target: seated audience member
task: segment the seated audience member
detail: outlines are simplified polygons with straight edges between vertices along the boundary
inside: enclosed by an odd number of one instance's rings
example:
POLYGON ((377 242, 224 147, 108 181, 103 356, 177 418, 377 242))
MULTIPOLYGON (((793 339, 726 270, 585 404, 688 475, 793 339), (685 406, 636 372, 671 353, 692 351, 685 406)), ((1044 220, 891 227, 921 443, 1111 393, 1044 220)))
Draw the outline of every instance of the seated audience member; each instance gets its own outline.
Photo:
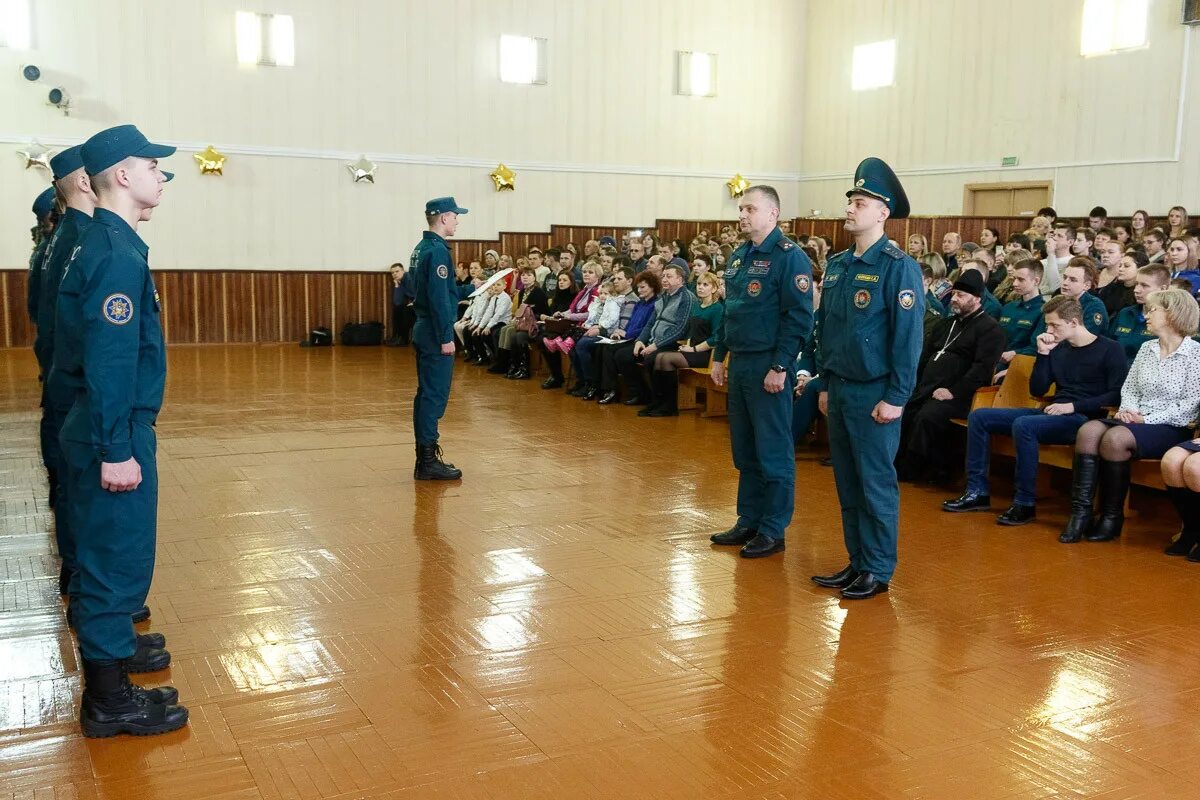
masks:
POLYGON ((1071 251, 1075 236, 1072 226, 1063 220, 1055 224, 1050 237, 1046 242, 1047 256, 1043 263, 1042 295, 1047 299, 1059 292, 1061 285, 1061 274, 1072 257, 1071 251))
POLYGON ((718 299, 719 281, 714 275, 706 273, 699 278, 696 285, 697 303, 692 304, 692 313, 685 330, 687 341, 676 350, 661 350, 651 357, 651 364, 647 370, 650 374, 652 394, 650 406, 638 412, 640 416, 659 417, 678 415, 678 369, 708 367, 718 331, 723 317, 724 306, 718 299))
POLYGON ((984 227, 981 231, 978 240, 978 246, 982 249, 987 251, 994 257, 1003 251, 1003 247, 998 229, 990 227, 984 227))
MULTIPOLYGON (((1095 285, 1097 274, 1095 263, 1090 257, 1075 257, 1070 260, 1062 274, 1061 296, 1076 300, 1081 304, 1085 326, 1093 333, 1102 336, 1107 336, 1109 323, 1107 312, 1101 300, 1089 291, 1095 285)), ((1034 330, 1034 341, 1045 329, 1045 321, 1043 317, 1043 322, 1034 330)))
POLYGON ((393 334, 387 343, 392 346, 406 346, 411 339, 412 330, 415 323, 415 312, 412 305, 415 299, 412 288, 412 281, 407 279, 406 271, 402 263, 391 264, 393 317, 393 334))
POLYGON ((468 361, 474 357, 468 349, 468 334, 474 330, 482 319, 490 299, 487 293, 481 293, 472 297, 466 297, 467 306, 463 315, 452 327, 463 348, 463 355, 468 361))
POLYGON ((942 503, 943 511, 956 512, 985 511, 990 509, 988 469, 990 465, 990 435, 998 433, 1012 436, 1016 451, 1015 502, 996 520, 999 525, 1021 525, 1035 520, 1036 482, 1039 443, 1072 444, 1079 428, 1088 420, 1102 417, 1104 407, 1117 404, 1127 369, 1124 353, 1116 342, 1093 334, 1083 323, 1084 312, 1078 300, 1064 296, 1051 299, 1043 308, 1045 330, 1036 339, 1038 354, 1030 381, 1029 393, 1037 398, 1056 385, 1056 393, 1044 408, 979 408, 968 416, 967 485, 962 497, 942 503))
POLYGON ((472 363, 481 366, 486 365, 490 366, 497 357, 498 349, 498 339, 501 329, 511 321, 513 313, 512 298, 505 290, 505 281, 499 280, 487 289, 489 300, 479 324, 471 333, 471 348, 475 354, 472 363))
POLYGON ((1005 243, 1003 251, 997 254, 993 266, 987 287, 991 292, 996 293, 997 288, 1007 279, 1008 273, 1007 269, 1008 263, 1007 254, 1018 251, 1024 251, 1028 253, 1032 248, 1031 240, 1027 234, 1021 233, 1014 233, 1009 236, 1005 243))
POLYGON ((1099 251, 1102 246, 1110 242, 1116 241, 1116 233, 1112 228, 1104 227, 1095 232, 1095 239, 1093 243, 1092 251, 1095 257, 1099 260, 1099 251))
POLYGON ((1200 437, 1179 444, 1163 456, 1161 463, 1161 472, 1170 501, 1181 519, 1182 527, 1177 540, 1166 547, 1164 553, 1173 556, 1186 556, 1189 561, 1200 562, 1200 551, 1196 546, 1200 541, 1200 437))
POLYGON ((1117 223, 1112 226, 1115 236, 1115 240, 1120 244, 1123 249, 1127 248, 1133 244, 1131 225, 1124 223, 1117 223))
POLYGON ((1136 277, 1136 267, 1131 260, 1124 268, 1124 251, 1114 239, 1097 245, 1096 249, 1099 257, 1100 268, 1096 286, 1090 291, 1102 300, 1110 320, 1120 309, 1133 304, 1133 287, 1136 277))
MULTIPOLYGON (((552 338, 561 336, 569 331, 571 324, 562 318, 562 313, 568 309, 579 292, 570 273, 560 273, 555 277, 556 286, 553 292, 548 295, 547 312, 538 317, 538 333, 531 337, 531 342, 537 342, 539 349, 544 351, 543 340, 548 336, 552 338)), ((559 370, 561 374, 561 364, 559 370)))
POLYGON ((1056 222, 1058 218, 1056 210, 1051 207, 1044 207, 1038 210, 1037 216, 1046 217, 1052 226, 1056 222))
POLYGON ((623 359, 626 351, 632 352, 641 333, 653 316, 656 301, 662 287, 656 275, 643 271, 634 277, 634 289, 637 299, 627 322, 607 337, 611 341, 599 345, 593 360, 592 381, 601 389, 597 404, 606 405, 618 402, 618 355, 623 359))
POLYGON ((932 268, 926 264, 921 265, 925 291, 926 307, 925 311, 923 335, 926 339, 934 326, 940 320, 946 317, 949 313, 934 290, 935 281, 932 268))
POLYGON ((929 251, 928 241, 924 235, 919 233, 911 233, 907 239, 907 253, 916 260, 929 251))
POLYGON ((1089 212, 1088 219, 1088 227, 1097 232, 1106 227, 1108 223, 1108 215, 1105 207, 1096 206, 1089 212))
MULTIPOLYGON (((562 387, 565 382, 559 353, 569 353, 573 349, 574 341, 581 333, 579 326, 587 319, 591 305, 598 293, 599 273, 598 266, 588 264, 582 270, 584 285, 576 294, 567 308, 555 311, 552 316, 560 323, 567 323, 564 330, 547 330, 541 341, 542 348, 550 375, 542 385, 542 389, 556 389, 562 387)), ((560 282, 563 276, 571 277, 570 270, 564 270, 559 273, 560 282)))
POLYGON ((974 259, 964 264, 960 274, 965 274, 966 270, 971 269, 981 275, 985 283, 982 299, 983 311, 994 319, 998 319, 1001 312, 1002 306, 998 300, 986 287, 990 278, 991 264, 988 251, 980 250, 975 255, 974 259))
MULTIPOLYGON (((552 295, 558 285, 557 277, 560 272, 559 267, 561 256, 561 251, 559 248, 551 247, 544 250, 543 259, 544 266, 548 269, 546 275, 542 278, 543 282, 543 287, 548 295, 552 295)), ((572 275, 572 281, 578 284, 578 279, 572 275)))
POLYGON ((965 417, 969 411, 976 389, 990 384, 995 366, 1004 347, 1004 336, 999 324, 982 310, 982 296, 985 290, 982 276, 974 270, 966 270, 954 285, 951 301, 952 316, 938 321, 926 339, 919 363, 917 385, 909 402, 905 405, 901 423, 901 441, 897 458, 897 468, 902 480, 914 480, 928 474, 940 477, 947 471, 943 456, 952 427, 951 419, 965 417))
POLYGON ((993 294, 1002 306, 1017 298, 1017 294, 1013 288, 1013 274, 1016 264, 1034 257, 1033 253, 1028 250, 1018 248, 1007 250, 1003 258, 1006 276, 993 290, 993 294))
POLYGON ((672 265, 678 267, 682 272, 684 276, 686 285, 690 279, 690 267, 687 261, 678 257, 671 257, 663 256, 666 260, 663 266, 672 265))
POLYGON ((500 269, 500 254, 494 249, 485 250, 483 261, 483 278, 489 278, 500 269))
POLYGON ((1089 227, 1077 227, 1074 232, 1075 234, 1071 247, 1071 254, 1077 257, 1081 256, 1094 257, 1093 246, 1095 241, 1096 233, 1089 227))
POLYGON ((668 266, 662 273, 662 292, 656 300, 652 318, 639 335, 632 349, 618 351, 615 355, 617 369, 624 378, 631 395, 625 402, 626 405, 647 405, 650 401, 650 390, 638 364, 648 365, 652 363, 654 355, 660 351, 676 349, 678 340, 683 336, 692 313, 694 297, 685 287, 682 270, 675 266, 668 266))
POLYGON ((1038 260, 1030 258, 1016 264, 1011 275, 1016 298, 1004 306, 998 321, 1006 337, 1004 352, 1000 355, 1001 371, 996 374, 998 378, 1002 377, 1012 359, 1018 355, 1036 355, 1034 335, 1042 320, 1042 312, 1045 301, 1040 290, 1043 266, 1038 260))
POLYGON ((1151 293, 1170 288, 1169 270, 1161 264, 1149 264, 1138 270, 1134 288, 1134 296, 1135 304, 1120 310, 1110 325, 1109 336, 1121 344, 1130 362, 1135 358, 1145 342, 1154 339, 1155 335, 1149 331, 1144 310, 1144 304, 1151 293))
POLYGON ((796 386, 794 390, 793 409, 793 445, 797 447, 810 432, 819 412, 819 395, 824 389, 824 382, 819 374, 814 374, 816 362, 815 355, 817 347, 815 337, 811 337, 798 356, 796 363, 796 386))
POLYGON ((1164 230, 1168 238, 1182 237, 1186 230, 1188 222, 1188 214, 1186 208, 1179 206, 1174 206, 1169 210, 1167 218, 1167 225, 1164 230))
POLYGON ((558 272, 569 271, 577 283, 582 282, 582 267, 577 262, 576 254, 572 248, 574 246, 569 243, 568 246, 561 249, 559 255, 559 259, 556 271, 558 272))
POLYGON ((580 347, 589 348, 599 339, 601 330, 614 330, 619 322, 623 299, 623 293, 616 290, 611 281, 600 283, 596 298, 591 304, 588 316, 582 327, 579 336, 575 338, 575 346, 567 349, 575 377, 575 383, 566 393, 571 396, 581 397, 590 392, 595 393, 586 371, 581 368, 579 354, 580 347))
POLYGON ((1166 254, 1165 249, 1165 244, 1166 238, 1161 229, 1153 228, 1145 233, 1141 243, 1148 257, 1151 264, 1162 263, 1165 259, 1166 254))
POLYGON ((1200 308, 1188 293, 1175 289, 1151 293, 1145 304, 1147 325, 1157 339, 1143 343, 1122 387, 1119 410, 1112 419, 1099 419, 1084 424, 1078 431, 1073 469, 1072 516, 1058 540, 1064 543, 1113 540, 1121 535, 1124 519, 1124 506, 1130 483, 1130 461, 1134 459, 1160 459, 1169 449, 1191 438, 1191 427, 1200 412, 1200 343, 1192 339, 1200 323, 1200 308), (1093 506, 1099 494, 1099 516, 1093 519, 1093 506))
POLYGON ((1145 234, 1154 227, 1153 221, 1145 210, 1139 209, 1132 214, 1130 224, 1131 241, 1138 244, 1142 243, 1145 234))
POLYGON ((598 262, 601 268, 602 277, 606 279, 612 275, 616 257, 613 253, 603 252, 598 257, 598 262))
POLYGON ((1163 263, 1171 270, 1171 278, 1187 280, 1190 286, 1190 290, 1194 295, 1200 287, 1200 271, 1197 271, 1197 259, 1192 255, 1188 239, 1181 237, 1171 238, 1166 247, 1166 253, 1163 263))
POLYGON ((1036 239, 1045 239, 1050 235, 1053 221, 1047 217, 1042 215, 1037 215, 1031 221, 1030 226, 1026 233, 1030 238, 1031 242, 1036 239))
POLYGON ((604 346, 605 341, 620 341, 624 339, 639 299, 634 286, 634 274, 627 258, 622 256, 612 273, 611 284, 611 296, 619 306, 617 319, 614 325, 604 325, 602 320, 596 325, 588 327, 570 354, 575 374, 586 382, 586 390, 579 396, 588 402, 595 399, 601 394, 601 369, 600 360, 602 351, 596 349, 604 346))
POLYGON ((514 379, 529 376, 529 348, 532 332, 536 330, 537 319, 550 313, 549 299, 537 279, 535 269, 527 263, 519 272, 520 285, 516 292, 514 300, 516 307, 513 320, 501 328, 497 341, 497 360, 488 371, 514 379))
MULTIPOLYGON (((1149 263, 1144 251, 1132 250, 1120 254, 1115 278, 1097 292, 1109 314, 1110 322, 1125 308, 1137 305, 1135 294, 1138 270, 1149 263)), ((1114 245, 1110 243, 1107 247, 1110 259, 1114 245)))
POLYGON ((948 274, 958 269, 958 259, 957 254, 962 244, 960 233, 951 231, 944 234, 942 238, 941 253, 945 262, 946 269, 948 274))

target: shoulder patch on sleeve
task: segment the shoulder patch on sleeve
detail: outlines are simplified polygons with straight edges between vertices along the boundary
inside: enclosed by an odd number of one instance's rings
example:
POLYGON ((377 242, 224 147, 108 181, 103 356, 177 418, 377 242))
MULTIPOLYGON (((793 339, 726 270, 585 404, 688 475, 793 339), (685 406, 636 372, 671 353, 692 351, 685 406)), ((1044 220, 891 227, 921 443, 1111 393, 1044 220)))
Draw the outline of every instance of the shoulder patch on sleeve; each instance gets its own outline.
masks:
POLYGON ((448 267, 445 265, 439 265, 437 269, 437 273, 440 278, 444 279, 448 278, 448 267))
POLYGON ((900 292, 898 296, 899 305, 905 310, 910 310, 914 307, 916 300, 915 292, 911 290, 905 289, 900 292))
POLYGON ((798 291, 802 293, 806 293, 810 290, 811 283, 810 279, 807 275, 801 274, 795 276, 795 285, 798 291))
POLYGON ((102 306, 102 312, 105 319, 114 325, 125 325, 132 319, 134 310, 133 303, 127 295, 118 293, 110 295, 104 299, 102 306))

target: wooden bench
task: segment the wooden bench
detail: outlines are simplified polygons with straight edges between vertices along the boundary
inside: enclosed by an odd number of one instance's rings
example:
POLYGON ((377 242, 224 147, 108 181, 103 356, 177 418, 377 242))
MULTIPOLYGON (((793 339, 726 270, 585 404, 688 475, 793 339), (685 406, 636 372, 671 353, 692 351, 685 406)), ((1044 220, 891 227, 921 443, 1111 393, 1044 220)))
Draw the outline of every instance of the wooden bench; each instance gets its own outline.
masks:
MULTIPOLYGON (((711 379, 711 367, 679 370, 678 391, 677 398, 679 411, 701 409, 701 417, 718 417, 727 415, 727 387, 714 384, 711 379), (698 396, 703 392, 703 405, 698 396)), ((728 366, 728 354, 724 363, 728 366)))
MULTIPOLYGON (((1004 381, 998 386, 983 387, 976 391, 970 410, 981 408, 1040 408, 1046 404, 1042 398, 1030 396, 1028 388, 1035 358, 1031 356, 1017 355, 1010 364, 1004 381)), ((1131 484, 1165 491, 1165 485, 1162 480, 1159 460, 1142 459, 1131 462, 1131 484)), ((1041 444, 1039 448, 1039 464, 1070 470, 1073 466, 1074 445, 1053 445, 1041 444)), ((1015 447, 1011 436, 992 437, 991 454, 1015 457, 1015 447)), ((966 420, 954 420, 955 424, 966 427, 966 420)))

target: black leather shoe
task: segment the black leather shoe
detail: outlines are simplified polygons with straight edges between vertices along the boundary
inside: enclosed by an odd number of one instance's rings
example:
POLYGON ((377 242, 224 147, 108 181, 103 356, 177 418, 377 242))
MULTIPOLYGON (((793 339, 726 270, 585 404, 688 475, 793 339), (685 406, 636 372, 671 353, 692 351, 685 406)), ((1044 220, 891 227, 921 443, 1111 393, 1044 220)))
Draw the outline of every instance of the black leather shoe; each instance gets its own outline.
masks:
POLYGON ((598 405, 606 405, 615 403, 618 399, 618 394, 615 390, 610 390, 601 395, 598 401, 598 405))
POLYGON ((889 584, 879 580, 870 572, 861 572, 856 579, 841 591, 841 596, 845 599, 867 599, 879 594, 888 592, 889 584))
POLYGON ((742 546, 749 542, 757 536, 757 531, 753 529, 743 527, 736 524, 726 531, 714 534, 710 538, 711 542, 718 545, 723 545, 742 546))
POLYGON ((1171 556, 1189 556, 1195 548, 1195 541, 1185 539, 1181 537, 1164 548, 1164 554, 1171 556))
POLYGON ((824 467, 833 467, 833 460, 831 456, 828 457, 825 457, 820 460, 820 465, 824 467))
POLYGON ((943 511, 956 513, 982 511, 990 511, 990 495, 967 491, 957 499, 943 502, 942 507, 943 511))
POLYGON ((651 417, 675 417, 679 416, 678 410, 665 406, 651 408, 648 412, 644 413, 644 416, 651 417))
POLYGON ((132 622, 136 624, 142 622, 149 620, 151 615, 149 607, 144 605, 143 607, 131 615, 132 622))
POLYGON ((188 710, 181 706, 156 702, 154 696, 163 694, 162 690, 138 690, 129 681, 126 666, 123 662, 90 662, 85 660, 83 664, 84 684, 80 715, 83 734, 90 738, 110 737, 121 734, 142 735, 154 735, 176 730, 187 724, 188 710))
POLYGON ((137 648, 160 649, 166 648, 166 640, 164 634, 154 632, 143 634, 136 634, 137 648))
POLYGON ((582 395, 581 399, 585 401, 592 401, 596 399, 599 393, 598 388, 589 384, 584 394, 582 395))
POLYGON ((576 382, 571 388, 567 390, 566 394, 570 396, 581 397, 586 393, 586 385, 582 382, 576 382))
POLYGON ((142 673, 159 671, 167 668, 171 662, 171 656, 168 650, 143 647, 139 646, 132 657, 126 661, 126 668, 129 673, 142 673))
POLYGON ((641 398, 643 397, 636 395, 623 401, 623 405, 630 406, 641 406, 648 405, 649 400, 641 398))
POLYGON ((764 534, 759 533, 742 547, 739 554, 743 558, 759 558, 769 556, 785 549, 785 540, 772 538, 764 534))
POLYGON ((859 577, 860 573, 849 564, 838 572, 828 575, 822 575, 812 576, 811 580, 818 585, 826 588, 843 589, 850 585, 859 577))
POLYGON ((555 378, 551 377, 546 379, 541 385, 542 389, 548 390, 561 388, 564 384, 565 380, 561 378, 555 378))
POLYGON ((1007 509, 1003 513, 998 516, 996 521, 998 525, 1011 526, 1017 526, 1026 524, 1035 521, 1036 517, 1036 506, 1018 504, 1014 503, 1007 509))

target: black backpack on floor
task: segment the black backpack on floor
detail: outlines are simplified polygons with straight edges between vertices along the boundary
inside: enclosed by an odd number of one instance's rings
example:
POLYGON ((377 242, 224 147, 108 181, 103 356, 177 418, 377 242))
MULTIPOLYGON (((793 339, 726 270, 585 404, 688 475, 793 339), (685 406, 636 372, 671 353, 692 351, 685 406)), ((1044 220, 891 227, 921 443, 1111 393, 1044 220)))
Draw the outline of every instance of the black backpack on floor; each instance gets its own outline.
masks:
POLYGON ((380 322, 373 321, 364 323, 347 323, 343 328, 340 335, 341 344, 347 346, 358 346, 381 345, 384 337, 384 325, 380 322))

